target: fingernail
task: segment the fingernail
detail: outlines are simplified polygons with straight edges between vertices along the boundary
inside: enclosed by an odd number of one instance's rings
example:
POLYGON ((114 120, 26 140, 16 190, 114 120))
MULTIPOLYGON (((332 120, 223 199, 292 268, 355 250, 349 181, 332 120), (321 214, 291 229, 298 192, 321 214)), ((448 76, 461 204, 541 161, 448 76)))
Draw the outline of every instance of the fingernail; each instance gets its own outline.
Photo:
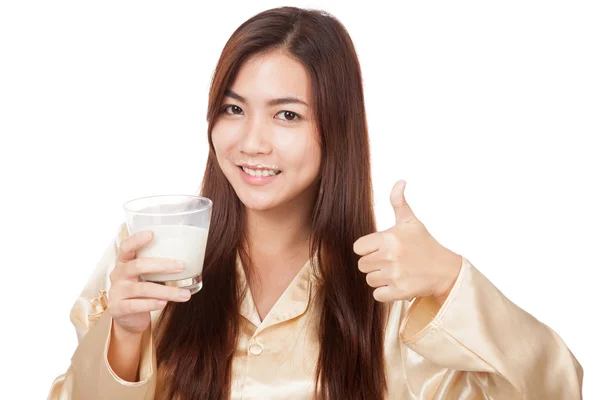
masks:
POLYGON ((158 306, 161 307, 165 306, 167 302, 163 300, 159 300, 161 301, 158 301, 158 306))
POLYGON ((189 290, 183 289, 181 290, 180 290, 178 295, 180 299, 186 300, 190 298, 191 296, 191 294, 189 290))
POLYGON ((185 264, 181 262, 176 262, 175 265, 175 270, 180 272, 185 270, 185 264))

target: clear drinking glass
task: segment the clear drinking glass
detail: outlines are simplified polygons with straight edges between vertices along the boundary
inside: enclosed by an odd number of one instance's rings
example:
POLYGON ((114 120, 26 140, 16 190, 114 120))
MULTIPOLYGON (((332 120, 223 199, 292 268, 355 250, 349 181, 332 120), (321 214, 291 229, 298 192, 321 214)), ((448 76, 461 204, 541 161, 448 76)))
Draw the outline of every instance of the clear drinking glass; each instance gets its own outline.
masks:
POLYGON ((182 261, 187 268, 181 273, 155 274, 143 274, 139 277, 145 281, 149 281, 170 286, 189 289, 192 294, 197 293, 202 287, 201 275, 203 267, 212 208, 212 201, 204 197, 188 195, 159 195, 130 200, 123 205, 125 212, 127 226, 130 234, 151 229, 154 233, 154 238, 149 244, 138 251, 137 257, 167 258, 182 261))

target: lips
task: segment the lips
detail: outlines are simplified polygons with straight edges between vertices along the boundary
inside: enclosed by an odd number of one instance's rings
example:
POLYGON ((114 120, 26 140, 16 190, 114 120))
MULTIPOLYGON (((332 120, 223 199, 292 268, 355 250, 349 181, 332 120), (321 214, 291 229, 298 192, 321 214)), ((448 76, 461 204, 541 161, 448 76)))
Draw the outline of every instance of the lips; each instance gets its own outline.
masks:
POLYGON ((271 182, 276 179, 280 174, 281 176, 281 171, 278 171, 276 174, 264 172, 268 170, 256 169, 248 169, 243 167, 239 167, 240 173, 243 180, 247 183, 254 186, 262 186, 267 184, 271 182), (250 173, 245 172, 244 169, 249 170, 250 173), (258 177, 258 171, 262 174, 258 177), (251 175, 253 173, 256 175, 251 175))
POLYGON ((255 168, 250 168, 245 166, 241 166, 240 169, 241 169, 247 174, 254 177, 260 177, 273 176, 278 175, 282 171, 273 169, 255 168))

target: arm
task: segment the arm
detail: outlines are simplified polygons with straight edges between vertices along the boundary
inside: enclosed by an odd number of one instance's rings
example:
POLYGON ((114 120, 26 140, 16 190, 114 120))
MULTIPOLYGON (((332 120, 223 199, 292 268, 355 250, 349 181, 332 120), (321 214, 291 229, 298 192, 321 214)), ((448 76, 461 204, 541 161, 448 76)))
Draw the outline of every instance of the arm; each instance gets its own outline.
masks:
POLYGON ((406 374, 409 385, 418 399, 478 398, 509 399, 581 399, 583 371, 580 365, 560 337, 551 329, 511 302, 463 256, 460 272, 448 296, 441 305, 432 297, 419 297, 414 300, 401 323, 399 336, 414 357, 407 357, 406 374))
MULTIPOLYGON (((139 381, 131 382, 121 379, 113 370, 108 361, 108 351, 113 349, 110 345, 114 339, 112 319, 105 311, 107 299, 103 296, 109 288, 109 274, 114 267, 119 243, 127 228, 122 224, 119 234, 103 254, 86 286, 72 308, 70 318, 76 330, 79 343, 71 361, 71 365, 65 373, 56 378, 52 385, 48 400, 85 399, 110 399, 125 398, 135 400, 149 400, 154 398, 156 362, 150 328, 140 337, 139 366, 139 381)), ((118 342, 119 346, 129 346, 124 342, 118 342)))

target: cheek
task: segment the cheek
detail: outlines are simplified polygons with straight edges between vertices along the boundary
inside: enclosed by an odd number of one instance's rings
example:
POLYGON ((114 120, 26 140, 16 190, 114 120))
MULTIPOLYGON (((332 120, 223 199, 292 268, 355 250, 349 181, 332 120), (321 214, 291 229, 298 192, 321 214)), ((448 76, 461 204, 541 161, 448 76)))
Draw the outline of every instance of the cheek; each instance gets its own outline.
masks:
POLYGON ((307 144, 305 155, 304 162, 309 171, 310 175, 317 175, 320 169, 321 155, 321 150, 319 145, 312 139, 311 142, 307 144))
POLYGON ((309 160, 310 170, 311 180, 315 180, 320 175, 321 157, 321 152, 319 147, 316 148, 311 150, 310 161, 309 160))
POLYGON ((315 180, 318 176, 320 172, 321 154, 321 149, 317 142, 312 138, 308 138, 301 141, 294 142, 288 147, 286 153, 282 152, 282 156, 285 153, 286 165, 293 168, 296 172, 296 178, 309 183, 315 180))
POLYGON ((304 134, 293 130, 282 130, 276 132, 273 136, 273 141, 274 147, 278 149, 282 153, 292 153, 296 150, 303 148, 305 145, 305 141, 304 134))
POLYGON ((280 157, 285 160, 286 164, 297 166, 311 164, 320 161, 320 147, 313 135, 307 132, 290 130, 278 132, 273 136, 273 147, 280 157))
POLYGON ((311 174, 316 175, 320 172, 321 154, 321 147, 317 137, 312 133, 308 138, 306 143, 306 147, 305 158, 307 166, 310 168, 311 174))
POLYGON ((214 125, 211 135, 212 141, 218 158, 222 157, 227 153, 234 149, 236 145, 240 139, 238 136, 239 130, 223 122, 219 122, 214 125))

